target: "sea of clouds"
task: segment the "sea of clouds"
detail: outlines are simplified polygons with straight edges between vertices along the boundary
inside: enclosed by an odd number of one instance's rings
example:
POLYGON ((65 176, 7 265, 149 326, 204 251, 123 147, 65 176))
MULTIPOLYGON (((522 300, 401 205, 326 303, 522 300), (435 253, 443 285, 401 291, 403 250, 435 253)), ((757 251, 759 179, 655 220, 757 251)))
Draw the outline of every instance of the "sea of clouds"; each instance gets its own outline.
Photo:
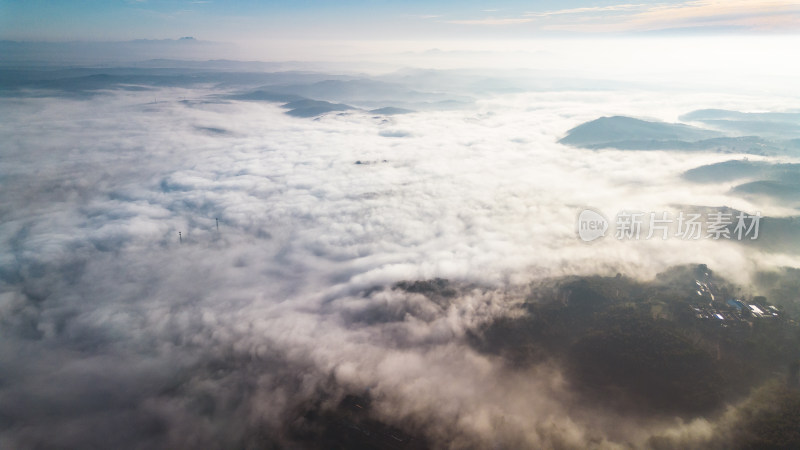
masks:
POLYGON ((437 446, 607 448, 641 445, 652 435, 668 436, 682 443, 707 440, 716 426, 702 418, 690 423, 624 419, 576 400, 556 367, 512 371, 492 356, 478 353, 465 344, 465 333, 508 313, 527 295, 531 281, 568 274, 624 274, 645 279, 674 264, 704 263, 732 281, 747 285, 755 270, 800 263, 792 255, 766 254, 730 242, 666 240, 619 241, 610 236, 588 245, 576 237, 575 220, 584 207, 596 208, 612 218, 619 210, 675 211, 675 205, 727 206, 768 215, 786 214, 779 206, 758 205, 728 194, 729 185, 688 184, 680 178, 686 169, 743 156, 702 153, 576 149, 556 143, 570 128, 601 116, 619 114, 670 121, 693 109, 778 110, 789 108, 796 99, 779 96, 630 90, 534 92, 480 97, 472 108, 385 116, 358 111, 306 119, 289 117, 277 103, 221 101, 211 86, 149 90, 116 90, 81 99, 48 96, 6 97, 0 107, 0 448, 252 448, 269 441, 291 446, 283 431, 303 403, 316 398, 333 408, 344 394, 370 392, 378 418, 422 432, 437 446), (389 289, 396 281, 446 278, 467 287, 450 305, 437 305, 418 294, 389 289), (377 319, 363 319, 378 304, 377 319))

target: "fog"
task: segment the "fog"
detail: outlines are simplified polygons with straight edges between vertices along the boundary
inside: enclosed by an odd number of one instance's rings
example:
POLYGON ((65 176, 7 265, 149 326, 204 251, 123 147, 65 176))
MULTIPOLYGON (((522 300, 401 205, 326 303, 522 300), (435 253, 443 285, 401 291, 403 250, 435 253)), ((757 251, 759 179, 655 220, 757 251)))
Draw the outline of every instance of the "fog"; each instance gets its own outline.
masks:
POLYGON ((457 107, 438 107, 425 99, 371 96, 315 99, 345 102, 359 109, 304 118, 288 116, 281 103, 230 99, 260 86, 212 81, 168 87, 131 82, 67 94, 41 85, 9 88, 0 103, 0 218, 0 448, 254 448, 271 444, 295 447, 285 428, 310 401, 332 409, 345 395, 370 393, 377 418, 425 435, 436 447, 620 448, 645 446, 656 435, 680 447, 705 445, 713 433, 723 433, 731 416, 692 420, 621 417, 577 398, 557 366, 547 364, 517 371, 467 345, 465 334, 498 317, 513 315, 535 281, 564 275, 617 274, 645 280, 675 264, 702 263, 748 289, 756 271, 800 266, 797 254, 765 252, 730 241, 666 239, 621 241, 611 236, 586 244, 575 235, 579 211, 591 207, 612 218, 621 210, 676 213, 684 205, 732 208, 773 217, 796 216, 796 209, 734 195, 730 183, 689 183, 682 173, 703 165, 742 158, 797 163, 797 157, 703 152, 587 150, 557 143, 571 128, 602 116, 621 115, 670 122, 693 110, 786 111, 796 109, 798 93, 775 85, 701 93, 703 78, 684 88, 659 86, 658 80, 628 88, 590 88, 609 79, 586 80, 585 90, 555 84, 556 76, 485 69, 430 71, 441 79, 424 90, 416 71, 383 73, 370 78, 352 71, 318 75, 318 79, 354 78, 407 83, 417 90, 464 102, 457 107), (390 288, 399 281, 447 278, 460 287, 451 303, 437 304, 421 295, 390 288), (476 88, 460 76, 485 80, 487 71, 514 90, 476 88), (393 115, 369 113, 367 108, 412 105, 413 113, 393 115), (520 79, 539 87, 518 88, 520 79))

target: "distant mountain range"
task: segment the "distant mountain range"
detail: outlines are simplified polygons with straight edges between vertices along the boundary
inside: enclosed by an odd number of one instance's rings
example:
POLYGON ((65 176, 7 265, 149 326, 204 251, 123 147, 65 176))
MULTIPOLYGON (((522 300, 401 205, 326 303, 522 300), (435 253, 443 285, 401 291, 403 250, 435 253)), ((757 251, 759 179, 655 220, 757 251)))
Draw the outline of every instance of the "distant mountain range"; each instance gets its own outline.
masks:
POLYGON ((773 112, 751 113, 714 109, 705 109, 692 112, 681 116, 679 120, 686 121, 699 122, 717 129, 732 132, 779 138, 800 138, 800 112, 773 112))
MULTIPOLYGON (((363 110, 350 105, 306 98, 298 95, 286 93, 279 93, 261 90, 246 93, 230 95, 226 98, 237 100, 254 101, 262 101, 282 103, 284 108, 288 109, 286 114, 297 117, 315 117, 327 113, 332 112, 354 110, 363 110)), ((367 110, 368 113, 383 115, 393 115, 411 113, 415 111, 402 108, 392 107, 384 107, 372 110, 367 110)))
MULTIPOLYGON (((696 213, 706 216, 716 213, 728 214, 732 223, 726 227, 732 238, 724 240, 757 249, 763 252, 796 255, 800 254, 800 216, 786 217, 771 217, 762 215, 759 224, 759 231, 757 239, 750 239, 751 235, 740 240, 736 236, 735 227, 737 223, 737 218, 741 211, 727 206, 712 206, 674 205, 685 213, 696 213)), ((757 211, 745 211, 746 216, 755 215, 757 211)), ((750 223, 748 219, 748 227, 750 223)))
POLYGON ((732 188, 732 193, 748 198, 767 198, 788 206, 800 206, 800 164, 773 163, 765 161, 733 160, 702 166, 687 171, 682 175, 686 180, 699 183, 740 183, 732 188))
POLYGON ((287 114, 297 117, 314 117, 328 112, 352 110, 356 108, 348 105, 333 103, 325 101, 312 100, 308 99, 303 99, 290 102, 285 104, 284 107, 288 109, 287 114))
POLYGON ((791 151, 800 150, 800 140, 795 138, 790 118, 796 116, 792 113, 779 113, 751 116, 733 111, 711 110, 700 110, 682 117, 702 122, 712 124, 720 117, 759 117, 757 121, 740 121, 726 119, 724 126, 717 129, 706 129, 679 123, 670 123, 651 121, 622 116, 603 117, 587 122, 569 130, 560 143, 577 147, 596 149, 612 148, 624 150, 670 150, 693 151, 713 151, 731 153, 744 153, 764 155, 782 154, 791 151), (753 135, 747 135, 747 131, 756 128, 752 125, 757 122, 763 130, 770 130, 769 138, 753 135), (785 134, 777 133, 784 130, 785 134))
POLYGON ((583 147, 596 148, 615 147, 619 145, 634 142, 663 142, 696 141, 713 138, 720 137, 721 133, 697 128, 686 125, 647 121, 623 116, 614 116, 612 117, 602 117, 580 125, 570 130, 567 135, 560 142, 566 144, 583 147))

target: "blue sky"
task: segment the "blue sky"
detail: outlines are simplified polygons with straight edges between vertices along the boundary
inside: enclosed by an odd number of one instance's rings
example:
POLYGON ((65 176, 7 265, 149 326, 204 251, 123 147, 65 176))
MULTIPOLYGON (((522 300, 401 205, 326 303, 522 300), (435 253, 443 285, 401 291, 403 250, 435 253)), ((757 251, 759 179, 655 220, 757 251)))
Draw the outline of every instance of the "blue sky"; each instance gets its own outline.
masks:
POLYGON ((637 33, 670 30, 782 33, 800 31, 800 0, 727 0, 661 1, 622 0, 590 1, 582 0, 506 1, 472 0, 434 2, 419 0, 394 1, 380 0, 348 0, 326 1, 292 0, 265 1, 245 0, 227 1, 205 0, 134 0, 16 1, 0 0, 0 38, 16 40, 114 40, 175 38, 188 35, 207 40, 232 41, 269 38, 392 39, 465 38, 525 38, 549 34, 637 33))

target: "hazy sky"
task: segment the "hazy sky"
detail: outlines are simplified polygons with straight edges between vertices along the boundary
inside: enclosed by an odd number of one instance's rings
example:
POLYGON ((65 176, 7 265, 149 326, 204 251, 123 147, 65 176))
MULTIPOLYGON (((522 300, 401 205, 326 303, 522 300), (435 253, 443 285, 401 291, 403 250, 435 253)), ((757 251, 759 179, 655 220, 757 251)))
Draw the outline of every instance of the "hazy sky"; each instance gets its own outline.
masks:
POLYGON ((309 38, 353 39, 510 38, 526 38, 556 33, 699 32, 740 32, 777 33, 796 32, 800 27, 800 0, 730 0, 668 1, 607 0, 603 1, 565 0, 522 1, 516 0, 407 1, 365 0, 312 1, 302 0, 259 1, 167 0, 86 0, 55 2, 32 0, 1 0, 0 5, 0 39, 23 40, 105 40, 160 39, 190 36, 205 40, 242 41, 309 38))

